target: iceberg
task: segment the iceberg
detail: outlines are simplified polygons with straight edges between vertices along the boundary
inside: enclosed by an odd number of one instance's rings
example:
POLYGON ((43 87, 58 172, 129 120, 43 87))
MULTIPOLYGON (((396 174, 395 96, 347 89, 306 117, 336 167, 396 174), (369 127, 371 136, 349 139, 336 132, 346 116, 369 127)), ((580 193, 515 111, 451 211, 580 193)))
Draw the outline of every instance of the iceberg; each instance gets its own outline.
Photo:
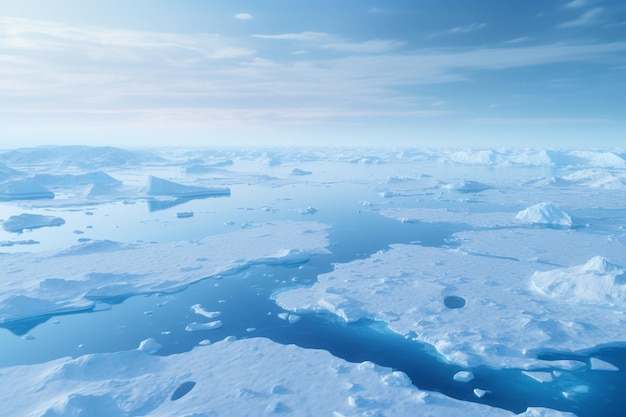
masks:
POLYGON ((442 188, 448 190, 452 190, 464 193, 475 193, 494 188, 486 184, 471 180, 465 180, 458 183, 448 184, 443 186, 442 188))
POLYGON ((184 185, 180 184, 153 176, 149 176, 148 183, 146 190, 147 195, 152 196, 165 196, 185 198, 197 198, 211 196, 224 196, 230 195, 230 188, 210 188, 184 185))
POLYGON ((294 168, 290 173, 290 175, 295 176, 303 176, 310 175, 313 173, 310 171, 303 170, 299 168, 294 168))
POLYGON ((24 213, 19 215, 9 217, 3 224, 3 229, 9 232, 16 233, 21 233, 28 228, 30 230, 38 228, 60 226, 65 224, 65 220, 59 217, 24 213))
POLYGON ((71 186, 97 184, 112 186, 118 186, 122 184, 122 182, 114 178, 102 171, 95 171, 82 174, 35 174, 31 179, 40 184, 48 186, 71 186))
POLYGON ((520 211, 516 216, 517 219, 525 223, 534 224, 542 224, 558 226, 571 227, 572 223, 571 217, 565 212, 553 205, 548 203, 539 203, 520 211))
POLYGON ((16 180, 0 183, 0 200, 25 200, 48 199, 54 199, 55 194, 36 182, 30 179, 19 179, 16 180))
MULTIPOLYGON (((98 417, 143 415, 147 417, 233 415, 233 405, 236 401, 236 415, 247 416, 281 413, 297 416, 397 415, 402 416, 427 414, 434 417, 461 417, 469 415, 487 417, 514 417, 514 413, 498 408, 449 398, 439 393, 423 391, 413 386, 405 374, 367 362, 349 363, 325 351, 299 348, 293 345, 282 345, 263 338, 241 340, 228 339, 212 344, 199 345, 190 352, 165 356, 150 354, 157 345, 152 341, 144 341, 138 350, 101 354, 90 354, 74 358, 64 358, 40 364, 4 368, 0 374, 0 397, 5 415, 87 416, 98 417)), ((537 408, 530 408, 517 417, 565 417, 573 414, 537 408)))

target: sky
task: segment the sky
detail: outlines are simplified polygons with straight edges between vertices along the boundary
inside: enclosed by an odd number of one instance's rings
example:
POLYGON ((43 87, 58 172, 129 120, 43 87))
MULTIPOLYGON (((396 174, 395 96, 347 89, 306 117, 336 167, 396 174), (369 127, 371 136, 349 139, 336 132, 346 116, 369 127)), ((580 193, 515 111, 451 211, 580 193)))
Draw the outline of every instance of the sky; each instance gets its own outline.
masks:
POLYGON ((0 0, 0 148, 54 144, 73 144, 127 146, 321 146, 338 145, 418 147, 613 147, 626 145, 626 3, 622 0, 240 0, 0 0))

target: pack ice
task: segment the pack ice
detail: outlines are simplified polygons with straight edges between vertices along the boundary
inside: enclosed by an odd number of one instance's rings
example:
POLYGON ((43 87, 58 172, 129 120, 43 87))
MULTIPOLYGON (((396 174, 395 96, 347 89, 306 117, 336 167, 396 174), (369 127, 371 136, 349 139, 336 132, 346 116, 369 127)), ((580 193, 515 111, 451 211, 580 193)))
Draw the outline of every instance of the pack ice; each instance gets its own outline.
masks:
MULTIPOLYGON (((228 339, 211 345, 199 346, 190 352, 166 356, 152 356, 151 352, 158 352, 159 346, 155 340, 144 341, 137 350, 113 353, 84 355, 75 359, 65 358, 41 364, 4 368, 0 376, 0 397, 5 415, 51 416, 128 417, 140 415, 148 417, 184 416, 188 417, 273 415, 312 416, 392 415, 397 416, 423 415, 453 417, 475 416, 492 417, 514 417, 514 413, 493 407, 451 399, 441 394, 422 391, 413 386, 405 374, 367 362, 356 364, 339 359, 322 350, 303 349, 292 345, 281 345, 262 338, 235 341, 228 339)), ((567 417, 573 414, 538 408, 530 408, 517 417, 567 417)))
POLYGON ((324 224, 311 222, 276 222, 249 226, 248 228, 199 240, 170 243, 148 243, 126 244, 109 241, 90 241, 58 252, 38 254, 34 253, 0 254, 0 273, 3 277, 3 284, 0 290, 0 322, 5 323, 17 320, 62 312, 75 311, 93 307, 95 300, 159 292, 173 292, 201 279, 241 268, 251 264, 268 262, 275 263, 305 261, 312 253, 326 253, 327 239, 324 224))

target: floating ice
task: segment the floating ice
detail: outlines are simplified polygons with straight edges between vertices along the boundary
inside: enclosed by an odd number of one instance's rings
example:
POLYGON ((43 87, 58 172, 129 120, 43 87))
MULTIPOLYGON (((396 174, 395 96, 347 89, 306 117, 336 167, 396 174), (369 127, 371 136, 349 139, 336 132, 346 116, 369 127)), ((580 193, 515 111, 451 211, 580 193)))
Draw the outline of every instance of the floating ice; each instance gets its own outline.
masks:
POLYGON ((36 182, 30 179, 19 179, 17 180, 0 183, 0 200, 26 200, 49 199, 54 199, 55 194, 36 182))
MULTIPOLYGON (((232 415, 235 398, 237 415, 258 415, 265 412, 288 412, 291 416, 386 415, 406 416, 426 414, 436 417, 459 417, 471 415, 487 417, 513 417, 515 413, 484 405, 452 399, 438 393, 422 391, 407 383, 408 378, 401 373, 366 362, 359 364, 349 363, 322 350, 303 349, 292 345, 281 345, 262 338, 234 341, 224 341, 197 347, 189 352, 166 356, 147 355, 139 350, 102 354, 92 354, 75 358, 64 358, 41 364, 4 368, 0 376, 0 398, 5 415, 80 415, 100 417, 142 415, 147 417, 170 416, 205 416, 209 409, 213 415, 232 415), (315 395, 311 395, 311 386, 316 387, 315 395)), ((572 416, 568 413, 538 414, 530 408, 519 417, 556 416, 572 416)))
POLYGON ((9 232, 16 233, 20 233, 27 229, 33 229, 58 226, 65 224, 65 220, 59 217, 24 213, 19 215, 9 217, 3 224, 3 229, 9 232))
POLYGON ((318 210, 315 208, 310 206, 305 209, 302 209, 298 211, 302 214, 313 214, 317 212, 318 210))
POLYGON ((176 214, 177 218, 190 218, 194 216, 194 212, 177 212, 176 214))
POLYGON ((460 382, 468 382, 474 379, 474 376, 472 372, 466 371, 458 371, 453 377, 454 380, 460 382))
POLYGON ((609 371, 619 371, 618 367, 610 363, 594 357, 590 357, 590 367, 592 370, 609 371))
POLYGON ((475 193, 493 188, 492 186, 475 181, 469 180, 465 180, 458 183, 444 185, 442 188, 448 190, 452 190, 465 193, 475 193))
POLYGON ((290 173, 290 175, 297 176, 303 176, 310 175, 313 173, 310 171, 303 170, 299 168, 294 168, 290 173))
POLYGON ((211 312, 206 310, 199 304, 194 304, 196 305, 191 306, 191 308, 196 314, 201 315, 207 318, 212 319, 219 318, 217 317, 221 316, 221 312, 217 311, 215 311, 211 312))
POLYGON ((516 216, 517 219, 525 223, 534 224, 543 224, 560 226, 571 227, 572 223, 571 217, 565 212, 551 204, 547 203, 539 203, 520 211, 516 216))
MULTIPOLYGON (((365 318, 385 321, 392 330, 431 345, 450 361, 465 366, 483 365, 532 369, 558 366, 547 361, 536 359, 533 353, 544 350, 565 351, 577 351, 616 341, 615 337, 626 324, 626 317, 618 311, 599 306, 583 304, 561 297, 538 297, 536 292, 530 291, 531 278, 539 266, 543 271, 551 266, 500 257, 472 255, 459 250, 395 244, 388 251, 375 253, 369 258, 335 265, 334 271, 319 275, 318 280, 312 287, 291 289, 274 295, 279 306, 294 312, 307 311, 328 311, 350 322, 365 318), (445 306, 445 298, 460 295, 467 301, 463 308, 451 309, 445 306)), ((550 245, 558 245, 560 241, 552 241, 550 245)), ((509 245, 518 246, 513 239, 509 245)))
POLYGON ((212 330, 220 328, 224 324, 219 320, 218 320, 206 323, 202 323, 194 322, 188 324, 185 328, 186 331, 197 331, 212 330))
POLYGON ((59 252, 35 254, 25 253, 5 255, 0 266, 0 275, 7 277, 0 292, 0 322, 7 323, 16 320, 64 311, 80 310, 93 305, 93 300, 123 297, 139 294, 177 291, 196 281, 255 263, 291 263, 307 260, 311 254, 328 252, 325 248, 328 243, 324 224, 312 222, 279 222, 259 225, 191 242, 123 244, 109 241, 91 241, 59 252), (27 303, 14 302, 20 298, 31 301, 27 303), (204 257, 206 262, 197 262, 204 257))
POLYGON ((536 381, 542 383, 548 382, 552 382, 553 380, 553 375, 551 372, 531 371, 523 371, 523 374, 536 381))
POLYGON ((9 179, 24 176, 24 174, 19 171, 16 170, 9 167, 2 163, 0 163, 0 182, 3 182, 9 179))
POLYGON ((230 188, 210 188, 184 185, 152 176, 149 176, 148 185, 145 192, 150 196, 163 196, 195 198, 200 197, 224 195, 230 195, 230 188))
POLYGON ((138 349, 139 350, 151 355, 156 353, 162 346, 162 345, 157 342, 154 338, 149 338, 140 342, 138 349))
POLYGON ((626 307, 626 277, 624 268, 611 263, 601 256, 596 256, 583 265, 536 272, 532 276, 531 280, 535 288, 543 294, 562 300, 568 303, 579 303, 594 304, 609 307, 626 307))

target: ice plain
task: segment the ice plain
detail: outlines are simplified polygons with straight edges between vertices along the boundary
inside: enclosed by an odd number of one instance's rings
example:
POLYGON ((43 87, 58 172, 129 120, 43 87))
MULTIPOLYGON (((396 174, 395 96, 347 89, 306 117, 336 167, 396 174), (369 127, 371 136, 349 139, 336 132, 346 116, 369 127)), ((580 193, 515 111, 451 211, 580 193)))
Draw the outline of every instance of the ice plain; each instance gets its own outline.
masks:
MULTIPOLYGON (((37 337, 37 319, 48 320, 61 314, 83 314, 104 303, 114 304, 145 294, 178 294, 209 278, 235 279, 236 273, 263 265, 273 268, 294 268, 327 259, 325 266, 311 267, 312 279, 275 282, 273 300, 286 310, 278 325, 297 328, 301 316, 327 313, 351 323, 366 319, 382 322, 391 330, 433 349, 437 358, 459 366, 525 370, 528 381, 563 387, 561 398, 574 405, 588 403, 589 384, 566 385, 564 373, 622 369, 585 353, 597 348, 623 345, 626 252, 624 231, 626 186, 625 152, 618 150, 490 150, 252 149, 127 151, 114 148, 52 147, 0 152, 2 238, 0 300, 0 320, 5 329, 29 320, 36 324, 23 336, 37 337), (361 230, 353 234, 375 243, 385 234, 376 225, 386 219, 407 233, 370 246, 376 250, 353 253, 338 245, 334 237, 343 222, 361 230), (435 235, 410 235, 415 225, 426 225, 435 235), (546 358, 544 352, 560 353, 562 357, 546 358), (11 219, 22 219, 14 228, 11 219)), ((243 414, 289 412, 298 415, 410 415, 416 410, 426 410, 435 415, 516 415, 511 411, 452 399, 415 388, 402 373, 370 364, 350 364, 325 352, 281 344, 256 337, 254 328, 245 340, 200 343, 193 350, 155 357, 163 340, 153 340, 138 351, 106 352, 0 369, 0 384, 16 411, 27 404, 33 415, 97 415, 97 408, 112 415, 188 415, 222 415, 236 397, 243 414), (133 360, 145 366, 137 374, 99 379, 96 363, 113 368, 133 360), (24 381, 38 381, 39 395, 20 385, 9 389, 16 374, 30 375, 24 381), (196 383, 187 394, 172 402, 169 397, 185 379, 196 383), (206 386, 240 386, 239 393, 208 394, 206 386), (234 366, 201 364, 205 356, 238 360, 234 366), (323 385, 327 399, 323 405, 309 394, 309 385, 323 385), (81 371, 82 384, 59 371, 68 367, 81 371), (396 388, 384 381, 405 381, 396 388), (243 378, 246 367, 257 372, 243 378), (181 377, 187 367, 195 376, 181 377)), ((195 304, 185 325, 193 334, 228 329, 228 320, 195 304)), ((528 404, 527 416, 569 415, 528 404)), ((473 401, 489 402, 492 394, 476 384, 473 401)))

